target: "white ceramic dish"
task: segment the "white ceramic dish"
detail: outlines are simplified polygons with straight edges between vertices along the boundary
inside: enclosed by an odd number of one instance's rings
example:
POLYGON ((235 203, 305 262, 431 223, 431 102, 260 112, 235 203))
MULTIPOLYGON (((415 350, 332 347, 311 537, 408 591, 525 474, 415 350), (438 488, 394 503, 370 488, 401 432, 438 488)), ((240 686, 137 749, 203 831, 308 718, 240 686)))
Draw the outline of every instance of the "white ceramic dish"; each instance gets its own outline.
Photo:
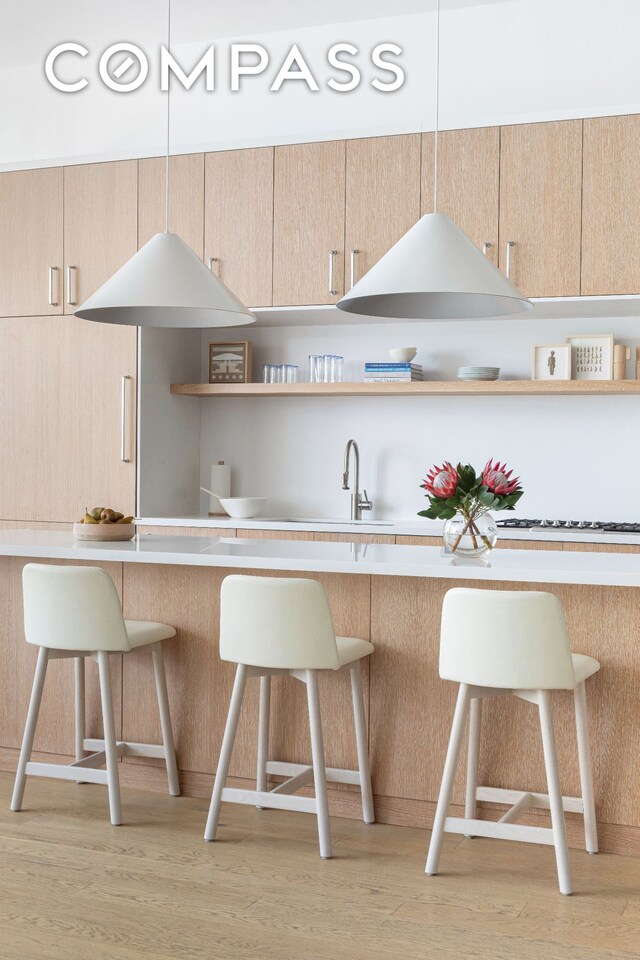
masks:
POLYGON ((411 362, 415 357, 417 353, 417 348, 413 347, 404 347, 400 348, 391 348, 388 352, 393 362, 411 362))
POLYGON ((220 503, 222 507, 231 518, 248 519, 258 515, 264 509, 268 498, 260 497, 233 497, 231 498, 220 498, 220 503))
POLYGON ((114 541, 124 541, 131 540, 135 534, 135 523, 123 524, 96 524, 74 523, 73 528, 73 534, 75 539, 85 541, 101 542, 114 541))

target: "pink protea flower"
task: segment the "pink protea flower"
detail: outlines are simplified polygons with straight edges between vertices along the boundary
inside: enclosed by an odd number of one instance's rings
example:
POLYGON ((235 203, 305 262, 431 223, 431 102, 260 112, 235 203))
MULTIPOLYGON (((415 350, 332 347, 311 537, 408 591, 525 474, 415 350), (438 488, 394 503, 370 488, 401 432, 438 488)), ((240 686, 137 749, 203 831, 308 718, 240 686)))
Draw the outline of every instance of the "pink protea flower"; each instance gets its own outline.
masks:
POLYGON ((501 464, 498 460, 494 465, 490 459, 485 466, 482 473, 482 483, 488 488, 489 492, 499 496, 506 496, 516 491, 519 485, 519 478, 510 479, 514 470, 507 471, 507 467, 506 463, 501 464))
POLYGON ((447 499, 451 497, 455 494, 458 483, 458 475, 456 470, 451 463, 445 461, 441 467, 433 466, 429 472, 422 485, 432 496, 441 499, 447 499))

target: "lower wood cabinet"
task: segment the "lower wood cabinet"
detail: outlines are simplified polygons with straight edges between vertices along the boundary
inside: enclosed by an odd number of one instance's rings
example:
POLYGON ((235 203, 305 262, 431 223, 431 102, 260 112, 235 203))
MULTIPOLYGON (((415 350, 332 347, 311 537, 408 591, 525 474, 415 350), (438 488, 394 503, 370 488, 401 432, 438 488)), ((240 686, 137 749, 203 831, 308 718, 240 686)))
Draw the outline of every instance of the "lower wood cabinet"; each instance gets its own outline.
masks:
POLYGON ((0 357, 0 381, 3 385, 3 396, 11 401, 0 420, 0 446, 3 451, 3 468, 0 472, 0 520, 72 522, 81 518, 86 508, 102 504, 135 514, 136 452, 136 328, 95 323, 72 317, 11 318, 3 321, 4 342, 0 357))

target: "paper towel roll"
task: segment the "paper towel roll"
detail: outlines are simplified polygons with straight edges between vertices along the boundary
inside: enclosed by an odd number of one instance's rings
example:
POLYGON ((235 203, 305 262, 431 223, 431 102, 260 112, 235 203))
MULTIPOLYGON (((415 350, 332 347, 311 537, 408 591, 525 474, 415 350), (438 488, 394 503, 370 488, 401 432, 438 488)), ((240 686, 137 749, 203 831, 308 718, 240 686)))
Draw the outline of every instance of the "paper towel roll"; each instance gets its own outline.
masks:
MULTIPOLYGON (((231 467, 222 461, 218 461, 218 463, 211 465, 209 489, 224 497, 229 497, 231 490, 231 467)), ((226 514, 220 503, 218 496, 210 496, 209 511, 209 515, 216 516, 226 514)))

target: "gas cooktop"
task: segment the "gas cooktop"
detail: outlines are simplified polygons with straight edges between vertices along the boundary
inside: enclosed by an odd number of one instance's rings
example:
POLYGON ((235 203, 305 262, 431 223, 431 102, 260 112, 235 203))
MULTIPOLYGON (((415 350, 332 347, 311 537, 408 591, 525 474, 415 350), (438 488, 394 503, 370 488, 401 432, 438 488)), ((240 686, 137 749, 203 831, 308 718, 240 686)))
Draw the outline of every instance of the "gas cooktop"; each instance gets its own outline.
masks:
POLYGON ((640 534, 640 523, 628 523, 593 521, 557 520, 537 519, 510 519, 497 520, 497 527, 512 529, 545 530, 570 530, 574 532, 585 532, 590 533, 594 532, 640 534))

